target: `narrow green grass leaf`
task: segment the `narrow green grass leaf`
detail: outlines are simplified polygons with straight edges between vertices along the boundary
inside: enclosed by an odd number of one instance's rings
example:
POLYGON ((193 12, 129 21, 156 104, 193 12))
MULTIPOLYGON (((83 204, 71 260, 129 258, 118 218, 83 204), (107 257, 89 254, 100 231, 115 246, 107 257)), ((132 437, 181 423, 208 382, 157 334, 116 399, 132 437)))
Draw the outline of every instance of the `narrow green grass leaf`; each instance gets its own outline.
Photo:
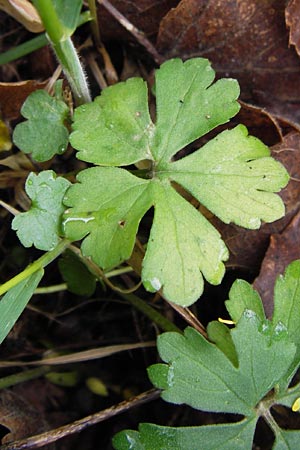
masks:
POLYGON ((4 295, 0 301, 0 345, 8 334, 25 308, 30 299, 43 276, 44 272, 42 269, 40 269, 29 277, 12 288, 4 295))

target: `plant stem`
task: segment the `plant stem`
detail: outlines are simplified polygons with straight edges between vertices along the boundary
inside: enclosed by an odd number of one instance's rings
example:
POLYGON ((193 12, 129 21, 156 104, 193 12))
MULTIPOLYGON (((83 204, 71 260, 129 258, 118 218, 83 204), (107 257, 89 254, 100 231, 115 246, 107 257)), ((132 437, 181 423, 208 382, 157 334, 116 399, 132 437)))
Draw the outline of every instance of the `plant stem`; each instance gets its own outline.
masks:
POLYGON ((51 43, 59 61, 68 80, 72 89, 77 105, 80 105, 86 103, 91 102, 91 99, 85 75, 78 56, 72 41, 69 36, 66 40, 61 42, 57 44, 51 43))
POLYGON ((28 266, 20 273, 6 282, 0 285, 0 295, 6 293, 7 291, 21 282, 37 271, 43 268, 49 264, 61 254, 70 243, 70 241, 66 239, 62 239, 59 243, 54 249, 48 252, 43 255, 38 259, 28 266))
MULTIPOLYGON (((174 331, 182 333, 180 329, 165 317, 157 311, 146 302, 135 295, 122 292, 119 288, 118 293, 121 297, 130 302, 133 306, 144 314, 152 321, 158 325, 162 330, 167 331, 174 331)), ((74 252, 93 274, 97 278, 100 280, 103 280, 103 273, 100 268, 93 263, 90 259, 84 257, 79 249, 75 245, 70 245, 69 248, 72 252, 74 252)), ((107 273, 105 276, 107 277, 107 273)))
POLYGON ((48 294, 58 292, 60 292, 68 289, 67 285, 66 283, 62 283, 60 284, 49 286, 39 287, 34 291, 34 295, 39 294, 48 294))
MULTIPOLYGON (((33 52, 47 45, 48 44, 48 40, 45 33, 39 35, 1 54, 0 57, 0 65, 4 65, 33 52)), ((86 12, 81 13, 77 26, 81 26, 91 20, 91 15, 89 11, 84 11, 86 12)))
POLYGON ((74 95, 75 100, 78 105, 92 101, 90 95, 85 75, 82 67, 80 63, 78 55, 72 42, 71 38, 62 23, 57 13, 52 0, 35 0, 34 3, 42 20, 46 30, 49 41, 53 48, 65 74, 69 82, 74 95))
POLYGON ((88 5, 92 19, 91 24, 91 28, 92 32, 95 42, 96 46, 99 47, 101 46, 101 41, 99 27, 97 13, 97 9, 95 0, 88 0, 88 5))
POLYGON ((118 295, 133 305, 137 309, 145 315, 152 321, 158 325, 163 331, 170 331, 182 333, 182 331, 175 325, 165 317, 148 304, 148 303, 137 296, 133 294, 124 294, 119 292, 118 295))

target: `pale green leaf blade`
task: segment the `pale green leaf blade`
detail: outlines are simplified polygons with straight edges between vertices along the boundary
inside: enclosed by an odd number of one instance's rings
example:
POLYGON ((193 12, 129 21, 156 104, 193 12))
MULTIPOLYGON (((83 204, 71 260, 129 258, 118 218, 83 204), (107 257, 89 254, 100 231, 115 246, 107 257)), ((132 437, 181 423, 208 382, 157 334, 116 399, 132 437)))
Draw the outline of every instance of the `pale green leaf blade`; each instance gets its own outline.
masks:
POLYGON ((232 338, 230 330, 225 324, 218 321, 212 321, 207 325, 207 329, 208 339, 212 342, 217 345, 217 346, 227 357, 232 363, 236 367, 238 367, 238 359, 235 347, 232 338))
POLYGON ((273 447, 273 450, 296 450, 299 448, 300 438, 300 431, 298 430, 281 430, 277 432, 276 436, 275 443, 273 447))
POLYGON ((229 300, 225 301, 226 307, 231 317, 234 322, 238 322, 246 309, 254 311, 257 316, 262 322, 266 319, 264 310, 262 302, 260 297, 257 291, 255 291, 251 285, 245 281, 239 279, 234 282, 230 290, 229 295, 229 300))
POLYGON ((169 164, 161 174, 160 177, 172 179, 183 186, 205 206, 225 223, 233 222, 241 226, 252 229, 258 228, 262 221, 271 222, 280 218, 284 215, 284 204, 278 195, 274 194, 287 184, 289 177, 284 167, 278 162, 269 156, 269 149, 260 141, 252 136, 248 136, 247 130, 244 126, 240 125, 232 130, 227 130, 221 133, 196 152, 178 161, 169 164))
POLYGON ((60 21, 64 28, 64 33, 65 37, 71 36, 77 27, 82 6, 82 0, 53 0, 53 3, 58 16, 60 21))
POLYGON ((41 172, 36 176, 32 171, 27 178, 25 186, 25 190, 32 202, 30 209, 26 212, 16 215, 12 222, 12 229, 17 231, 17 234, 21 242, 25 247, 29 247, 33 245, 38 249, 47 251, 52 249, 58 244, 61 234, 61 217, 65 209, 62 201, 66 191, 70 185, 70 181, 58 176, 51 170, 41 172))
POLYGON ((240 107, 237 101, 239 94, 239 86, 236 80, 230 79, 222 79, 213 84, 215 74, 208 60, 203 58, 194 58, 183 62, 179 59, 173 59, 166 62, 156 71, 156 80, 155 85, 157 116, 155 138, 155 145, 153 152, 156 160, 166 162, 183 147, 192 142, 217 126, 226 122, 238 112, 240 107))
POLYGON ((151 120, 148 109, 148 95, 146 83, 140 78, 133 78, 103 90, 102 94, 89 104, 83 105, 75 110, 73 129, 70 139, 72 146, 79 151, 77 155, 79 159, 99 165, 117 166, 128 165, 144 159, 152 159, 151 152, 151 145, 154 126, 151 120))
POLYGON ((300 353, 300 274, 300 261, 296 260, 287 267, 284 275, 279 276, 276 281, 274 291, 274 311, 272 320, 274 327, 278 322, 282 322, 286 327, 291 341, 297 345, 298 349, 298 353, 300 353))
POLYGON ((201 450, 240 450, 251 450, 254 432, 257 418, 236 423, 212 425, 195 427, 182 427, 174 428, 145 423, 139 425, 139 432, 129 430, 125 430, 117 434, 113 440, 113 445, 116 450, 201 450))
POLYGON ((167 183, 161 183, 153 181, 152 187, 155 209, 154 219, 145 256, 143 263, 142 278, 145 288, 152 292, 158 291, 162 287, 163 294, 168 300, 186 307, 195 302, 201 294, 203 289, 203 280, 201 272, 208 281, 213 284, 219 284, 225 272, 223 261, 228 258, 228 251, 217 230, 191 205, 185 200, 167 183))
POLYGON ((8 334, 23 311, 38 285, 44 273, 43 269, 40 269, 18 284, 12 288, 4 295, 0 301, 0 345, 8 334))
POLYGON ((297 349, 294 361, 286 375, 282 380, 282 387, 287 387, 293 375, 297 369, 300 363, 300 326, 299 322, 300 312, 300 261, 296 260, 287 267, 284 275, 281 275, 277 278, 274 289, 274 311, 272 321, 274 328, 278 325, 282 324, 286 329, 291 341, 296 344, 297 349))
POLYGON ((78 182, 69 189, 64 200, 65 204, 70 207, 64 214, 63 226, 65 235, 70 240, 84 239, 81 246, 82 251, 84 255, 92 258, 94 262, 104 269, 110 268, 119 264, 131 256, 139 223, 146 212, 152 205, 149 186, 151 182, 136 177, 123 169, 106 167, 95 167, 81 171, 77 178, 78 182))
POLYGON ((207 341, 197 332, 191 328, 186 328, 184 336, 177 333, 165 333, 158 337, 158 350, 163 361, 167 363, 164 370, 161 364, 151 366, 148 370, 150 378, 155 386, 163 389, 162 398, 170 402, 178 404, 184 403, 198 409, 206 411, 239 413, 250 417, 257 404, 275 385, 286 371, 294 358, 295 346, 290 343, 286 334, 278 335, 272 338, 269 334, 260 331, 261 324, 254 312, 246 310, 237 326, 232 332, 232 336, 239 362, 239 368, 235 367, 219 348, 207 341))
POLYGON ((32 153, 32 157, 37 161, 41 162, 49 160, 56 154, 61 154, 67 149, 69 133, 64 123, 67 119, 69 114, 69 110, 66 104, 62 100, 52 97, 45 90, 37 90, 28 96, 22 107, 21 112, 24 118, 29 119, 17 125, 14 130, 13 136, 13 140, 16 146, 21 149, 24 153, 32 153))

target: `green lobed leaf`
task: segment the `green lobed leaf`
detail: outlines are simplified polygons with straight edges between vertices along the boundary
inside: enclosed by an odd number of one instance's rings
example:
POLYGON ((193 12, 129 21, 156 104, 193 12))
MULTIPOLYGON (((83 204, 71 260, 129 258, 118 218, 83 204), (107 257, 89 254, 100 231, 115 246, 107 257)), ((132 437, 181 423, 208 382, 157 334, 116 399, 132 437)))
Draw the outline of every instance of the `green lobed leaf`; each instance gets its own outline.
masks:
POLYGON ((25 153, 32 153, 32 157, 37 161, 41 162, 49 160, 56 154, 61 154, 67 149, 69 133, 64 123, 67 119, 69 114, 69 110, 66 104, 62 100, 52 97, 44 90, 36 90, 28 96, 23 105, 20 113, 28 120, 17 125, 14 130, 13 136, 13 140, 16 146, 20 148, 25 153))
POLYGON ((213 84, 215 73, 207 59, 201 58, 194 58, 184 62, 177 58, 165 62, 155 73, 155 85, 157 117, 154 147, 152 151, 155 160, 166 162, 182 148, 221 124, 225 123, 239 111, 240 107, 236 100, 240 92, 238 82, 232 79, 222 79, 213 84))
POLYGON ((225 223, 233 222, 238 225, 251 229, 259 228, 261 221, 271 222, 284 215, 284 205, 280 197, 274 194, 287 184, 289 178, 287 172, 281 164, 270 157, 270 151, 263 143, 253 136, 249 136, 246 127, 240 125, 232 130, 227 130, 221 133, 205 145, 198 151, 182 159, 164 166, 164 170, 160 176, 174 180, 185 188, 205 206, 225 223))
POLYGON ((113 445, 116 450, 215 450, 251 450, 254 432, 257 418, 252 419, 230 424, 224 424, 193 427, 182 427, 174 428, 145 423, 139 425, 139 432, 129 430, 125 430, 115 435, 113 439, 113 445))
POLYGON ((300 325, 299 321, 300 313, 300 261, 296 260, 287 267, 284 275, 281 275, 277 278, 274 289, 274 311, 272 321, 274 329, 278 323, 285 327, 290 338, 290 340, 296 344, 297 350, 294 361, 286 378, 282 380, 283 385, 288 385, 290 380, 300 363, 300 325))
POLYGON ((258 318, 262 321, 266 319, 264 310, 262 302, 258 292, 256 292, 250 284, 243 280, 237 279, 233 284, 229 292, 229 300, 225 301, 226 308, 230 314, 231 318, 234 322, 238 322, 242 315, 245 310, 248 309, 254 311, 258 318))
POLYGON ((104 90, 102 94, 91 103, 83 105, 75 110, 73 131, 69 138, 73 147, 79 150, 77 157, 85 161, 100 165, 114 166, 119 165, 121 166, 131 164, 144 159, 152 159, 151 152, 151 146, 153 138, 154 127, 149 114, 147 84, 140 78, 132 78, 125 82, 119 83, 104 90))
POLYGON ((92 257, 94 261, 104 269, 108 269, 129 258, 133 248, 140 219, 151 206, 150 187, 149 182, 136 177, 123 169, 104 167, 94 167, 80 172, 77 178, 78 183, 68 190, 64 202, 72 208, 65 212, 63 226, 67 237, 72 240, 78 240, 84 238, 81 248, 84 255, 92 257))
POLYGON ((151 206, 155 208, 154 219, 143 265, 142 278, 145 288, 152 292, 162 289, 163 294, 167 299, 186 307, 196 301, 203 291, 203 276, 212 284, 219 284, 224 274, 224 262, 228 257, 228 252, 219 234, 201 214, 176 192, 173 181, 182 186, 214 213, 227 223, 232 222, 251 228, 257 228, 262 220, 269 222, 280 218, 284 213, 284 205, 275 193, 288 182, 288 175, 284 168, 270 157, 269 150, 258 139, 248 136, 246 128, 242 126, 223 133, 189 156, 175 162, 171 159, 183 147, 219 125, 226 122, 239 111, 239 106, 236 100, 239 93, 238 83, 230 79, 220 80, 213 84, 214 72, 206 59, 195 58, 184 63, 179 59, 166 61, 156 73, 155 87, 157 112, 156 125, 152 123, 148 108, 146 83, 137 77, 108 88, 93 103, 79 107, 76 111, 73 129, 70 139, 80 159, 99 165, 110 166, 127 165, 148 159, 150 167, 143 180, 132 175, 127 176, 118 168, 107 168, 89 169, 77 178, 81 186, 76 185, 70 188, 64 203, 70 208, 65 216, 64 227, 66 236, 71 239, 84 239, 81 250, 104 269, 116 265, 130 257, 140 220, 151 206))
POLYGON ((280 321, 285 325, 288 331, 291 341, 297 345, 299 355, 300 353, 300 319, 299 321, 300 313, 300 261, 296 260, 287 267, 284 275, 279 276, 276 281, 274 291, 274 311, 272 321, 275 326, 280 321))
POLYGON ((8 334, 25 308, 33 294, 43 276, 44 272, 42 269, 40 269, 18 284, 12 288, 4 295, 0 301, 0 345, 8 334))
POLYGON ((61 217, 65 209, 62 202, 64 196, 66 191, 70 185, 69 181, 61 177, 57 177, 51 169, 47 171, 43 171, 36 175, 32 172, 28 176, 26 181, 25 188, 27 194, 32 201, 30 209, 26 212, 16 215, 12 222, 12 229, 17 231, 17 234, 21 242, 25 247, 29 247, 33 245, 38 249, 47 251, 52 249, 57 245, 60 238, 61 232, 60 228, 61 224, 61 217))
POLYGON ((96 278, 87 268, 73 252, 66 250, 63 255, 60 259, 58 263, 59 269, 65 282, 67 283, 68 289, 71 292, 77 295, 86 296, 91 296, 94 292, 96 288, 96 278))
POLYGON ((298 430, 278 430, 273 448, 273 450, 296 450, 299 448, 300 436, 300 431, 298 430))
POLYGON ((162 359, 167 365, 150 366, 148 373, 153 384, 157 387, 163 389, 162 398, 167 401, 178 404, 184 403, 205 411, 238 413, 251 417, 257 404, 275 385, 285 373, 295 354, 295 347, 288 339, 286 333, 274 338, 260 330, 261 323, 253 311, 246 310, 235 328, 231 332, 239 363, 237 369, 218 347, 207 341, 198 332, 191 328, 185 330, 184 336, 177 333, 165 333, 158 337, 158 349, 162 359))
POLYGON ((217 230, 190 204, 181 197, 169 184, 152 181, 155 210, 153 225, 151 230, 146 253, 143 263, 142 275, 143 283, 147 290, 154 292, 162 287, 164 296, 168 299, 183 306, 189 306, 200 296, 203 290, 203 279, 201 273, 212 284, 217 284, 221 282, 225 271, 223 261, 228 259, 228 251, 217 230))

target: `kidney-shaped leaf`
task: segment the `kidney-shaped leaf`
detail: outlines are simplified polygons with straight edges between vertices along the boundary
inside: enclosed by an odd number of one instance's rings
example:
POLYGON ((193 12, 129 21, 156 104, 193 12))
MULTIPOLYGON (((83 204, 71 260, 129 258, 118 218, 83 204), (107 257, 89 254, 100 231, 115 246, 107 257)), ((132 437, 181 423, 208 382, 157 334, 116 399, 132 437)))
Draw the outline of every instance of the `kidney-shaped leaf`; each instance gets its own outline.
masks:
POLYGON ((52 250, 58 243, 62 232, 60 228, 61 222, 61 217, 65 209, 62 201, 66 191, 70 185, 69 181, 61 177, 57 177, 54 171, 43 171, 37 175, 30 173, 26 181, 25 190, 32 202, 30 209, 26 212, 21 213, 15 216, 12 223, 12 228, 17 231, 17 235, 24 246, 29 247, 33 245, 40 250, 52 250))
POLYGON ((61 154, 67 149, 69 133, 64 123, 68 116, 69 110, 67 106, 62 100, 52 97, 45 90, 37 90, 30 94, 22 106, 21 112, 26 121, 22 122, 16 126, 13 135, 13 140, 16 146, 21 149, 24 153, 32 153, 33 158, 37 161, 41 162, 49 160, 56 154, 61 154))
POLYGON ((249 228, 258 228, 262 219, 269 222, 279 218, 285 213, 281 199, 275 193, 288 182, 288 175, 284 168, 269 156, 269 150, 257 139, 248 136, 246 128, 241 126, 223 133, 189 156, 175 162, 171 159, 180 149, 219 125, 227 121, 240 110, 236 100, 240 89, 235 80, 223 79, 213 83, 215 73, 206 59, 197 58, 184 62, 176 58, 164 63, 156 73, 155 89, 157 110, 155 126, 151 120, 148 108, 147 84, 137 77, 108 88, 91 104, 83 105, 76 110, 73 131, 70 139, 80 159, 102 166, 128 165, 144 160, 149 160, 149 168, 143 179, 116 167, 88 169, 78 176, 79 184, 71 187, 64 202, 70 208, 65 215, 64 226, 66 236, 71 239, 84 239, 82 249, 85 255, 91 256, 96 263, 105 268, 118 264, 131 255, 140 219, 152 205, 155 209, 154 220, 143 265, 142 276, 145 287, 151 291, 162 290, 167 299, 184 306, 190 305, 201 295, 203 288, 203 276, 211 283, 216 284, 220 282, 224 273, 224 262, 228 257, 228 252, 218 233, 203 216, 180 195, 173 182, 182 186, 214 213, 227 223, 232 221, 249 228))

